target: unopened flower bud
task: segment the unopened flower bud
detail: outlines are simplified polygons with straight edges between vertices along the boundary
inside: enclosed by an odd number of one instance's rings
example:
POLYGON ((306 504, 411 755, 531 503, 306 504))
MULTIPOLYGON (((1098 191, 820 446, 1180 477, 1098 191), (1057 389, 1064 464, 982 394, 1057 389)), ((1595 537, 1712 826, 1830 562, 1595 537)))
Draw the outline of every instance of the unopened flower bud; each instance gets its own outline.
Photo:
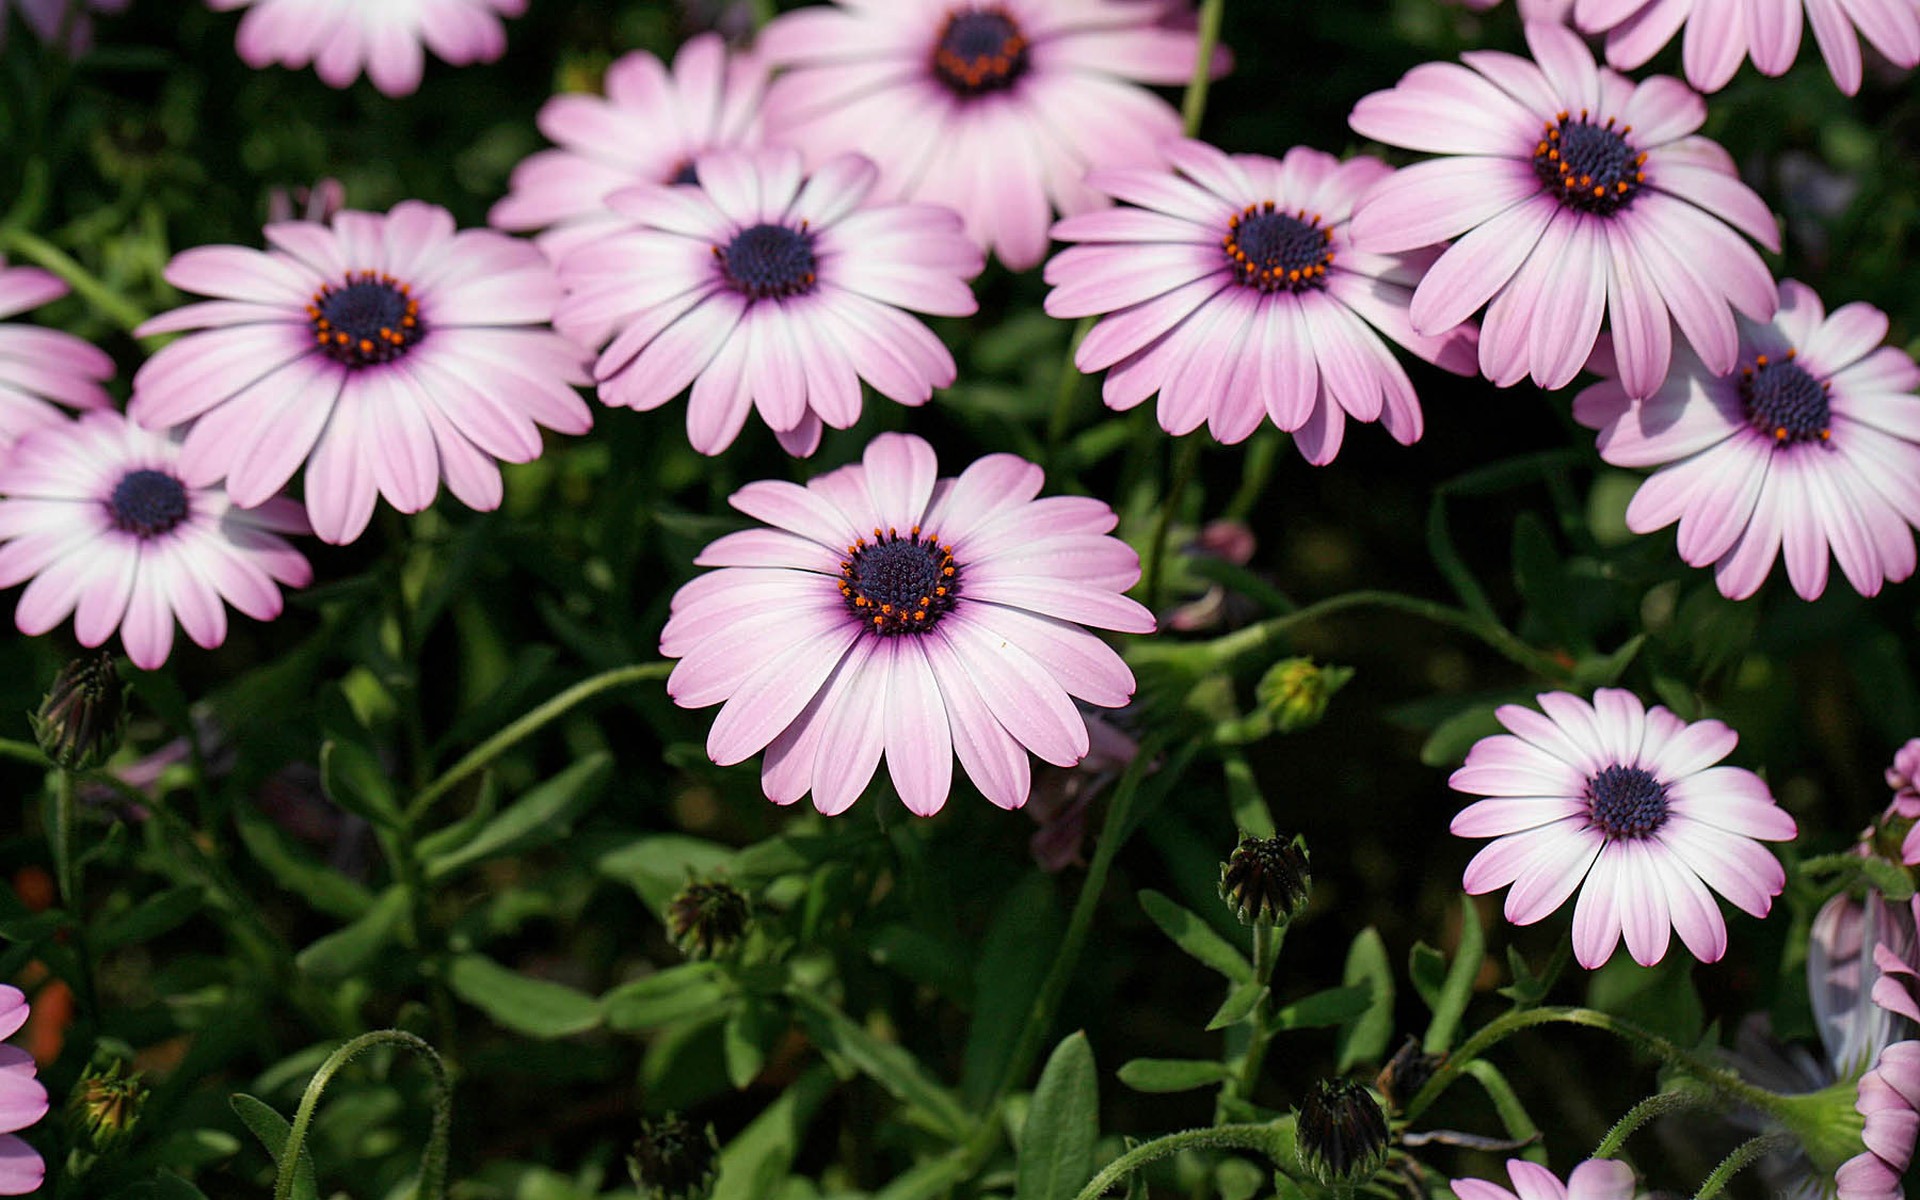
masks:
POLYGON ((1274 925, 1285 925, 1305 911, 1310 897, 1311 881, 1306 846, 1302 839, 1244 837, 1226 862, 1221 865, 1219 894, 1242 924, 1268 923, 1274 925))
POLYGON ((120 1062, 116 1061, 104 1070, 89 1066, 72 1092, 69 1103, 72 1119, 95 1150, 103 1149, 130 1131, 136 1124, 148 1092, 137 1073, 122 1075, 120 1062))
POLYGON ((1351 668, 1331 665, 1320 667, 1311 658, 1297 657, 1282 660, 1269 669, 1256 686, 1256 697, 1262 710, 1271 716, 1275 731, 1286 733, 1310 727, 1321 720, 1333 695, 1351 679, 1354 673, 1351 668))
POLYGON ((746 934, 752 914, 750 901, 743 893, 724 881, 691 881, 667 904, 666 923, 675 945, 690 959, 707 959, 726 956, 746 934))
POLYGON ((1389 1136, 1386 1117, 1381 1105, 1366 1088, 1347 1079, 1322 1080, 1311 1088, 1297 1112, 1296 1134, 1298 1155, 1303 1168, 1321 1184, 1350 1186, 1365 1183, 1381 1170, 1387 1158, 1389 1136))
POLYGON ((703 1200, 710 1195, 717 1171, 718 1145, 711 1124, 700 1128, 671 1113, 658 1120, 644 1120, 627 1164, 642 1200, 703 1200))
POLYGON ((1444 1055, 1424 1053, 1416 1039, 1409 1035, 1377 1075, 1374 1085, 1391 1111, 1402 1111, 1408 1102, 1432 1077, 1443 1060, 1444 1055))
POLYGON ((37 712, 28 715, 39 748, 57 765, 69 771, 86 771, 106 761, 121 746, 127 722, 126 689, 120 680, 111 655, 101 652, 71 660, 59 673, 37 712))

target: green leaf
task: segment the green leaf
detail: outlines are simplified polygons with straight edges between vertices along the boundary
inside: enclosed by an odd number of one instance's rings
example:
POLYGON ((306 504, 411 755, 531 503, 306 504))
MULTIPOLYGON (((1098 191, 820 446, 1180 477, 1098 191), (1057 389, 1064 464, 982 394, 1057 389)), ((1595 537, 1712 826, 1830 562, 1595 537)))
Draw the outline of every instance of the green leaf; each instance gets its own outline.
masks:
POLYGON ((564 985, 523 976, 478 953, 455 957, 447 979, 453 993, 484 1012, 502 1027, 536 1038, 559 1038, 593 1029, 602 1023, 601 1001, 564 985))
POLYGON ((1617 953, 1589 977, 1588 1006, 1626 1019, 1685 1047, 1696 1043, 1705 1024, 1704 1009, 1691 981, 1691 956, 1668 956, 1663 962, 1652 968, 1637 966, 1626 953, 1617 953))
POLYGON ((631 1032, 659 1027, 694 1016, 709 1014, 733 1000, 733 990, 714 965, 707 962, 692 962, 668 968, 611 989, 601 999, 607 1025, 616 1031, 631 1032))
POLYGON ((1460 944, 1449 967, 1437 1001, 1433 1003, 1433 1016, 1423 1041, 1423 1051, 1432 1054, 1444 1053, 1452 1049, 1462 1019, 1485 960, 1485 936, 1476 906, 1471 898, 1463 895, 1460 904, 1462 917, 1460 944))
POLYGON ((1051 876, 1035 870, 1003 895, 982 946, 975 960, 972 982, 972 1015, 962 1060, 962 1096, 970 1103, 983 1103, 1005 1069, 1024 1030, 1034 994, 1040 990, 1063 934, 1064 924, 1051 876))
POLYGON ((668 834, 644 837, 602 855, 596 863, 596 869, 604 876, 628 884, 640 895, 652 912, 659 914, 691 877, 712 874, 729 861, 734 851, 721 844, 683 835, 668 834))
POLYGON ((1245 983, 1253 979, 1252 965, 1242 953, 1195 914, 1158 892, 1146 888, 1138 894, 1141 905, 1153 922, 1187 954, 1236 983, 1245 983))
POLYGON ((833 1053, 922 1115, 936 1132, 958 1141, 965 1136, 971 1124, 970 1115, 958 1099, 929 1076, 918 1060, 902 1046, 882 1041, 809 989, 794 987, 786 992, 812 1037, 824 1052, 833 1053))
POLYGON ((1136 1091, 1152 1093, 1166 1093, 1190 1090, 1225 1081, 1231 1076, 1228 1068, 1219 1062, 1204 1060, 1166 1059, 1133 1059, 1119 1068, 1117 1076, 1122 1083, 1136 1091))
POLYGON ((313 909, 342 920, 353 920, 367 911, 375 901, 367 888, 317 860, 291 840, 279 827, 249 805, 236 806, 233 816, 243 843, 265 872, 280 888, 303 901, 313 909))
POLYGON ((723 1044, 728 1077, 736 1089, 746 1089, 760 1073, 765 1063, 768 1044, 776 1030, 773 1015, 764 1001, 749 998, 731 1011, 723 1030, 723 1044))
POLYGON ((1420 761, 1428 767, 1443 767, 1456 765, 1461 762, 1472 745, 1483 738, 1504 731, 1494 714, 1499 704, 1487 703, 1469 707, 1447 718, 1435 727, 1420 750, 1420 761))
MULTIPOLYGON (((251 1095, 236 1093, 229 1098, 230 1106, 263 1146, 274 1163, 278 1165, 291 1133, 291 1126, 276 1110, 251 1095)), ((307 1146, 302 1145, 296 1163, 291 1195, 292 1200, 318 1200, 317 1179, 312 1156, 307 1146)))
POLYGON ((1094 1171, 1093 1157, 1098 1134, 1098 1101, 1096 1064, 1084 1032, 1076 1032, 1061 1041, 1047 1061, 1034 1094, 1019 1144, 1014 1200, 1072 1200, 1094 1171))
POLYGON ((371 962, 394 936, 409 911, 408 894, 402 886, 394 885, 382 893, 366 913, 350 924, 311 943, 296 956, 296 964, 304 973, 323 980, 344 979, 357 973, 371 962))
POLYGON ((1576 666, 1574 675, 1575 681, 1586 687, 1601 687, 1615 684, 1638 655, 1647 640, 1647 634, 1639 633, 1630 638, 1613 652, 1607 655, 1583 658, 1576 666))
POLYGON ((1446 959, 1442 952, 1422 941, 1415 943, 1409 954, 1408 974, 1416 992, 1431 1011, 1439 1004, 1446 973, 1446 959))
POLYGON ((1255 979, 1233 988, 1205 1027, 1209 1031, 1226 1028, 1247 1018, 1268 994, 1269 989, 1255 979))
POLYGON ((1883 893, 1886 900, 1896 903, 1910 900, 1915 893, 1913 881, 1905 868, 1877 855, 1864 858, 1861 863, 1861 870, 1871 884, 1883 893))
POLYGON ((94 936, 92 949, 97 952, 148 941, 179 926, 205 907, 204 891, 196 886, 181 886, 161 893, 120 914, 102 921, 94 936))
POLYGON ((1286 1030, 1344 1025, 1361 1017, 1373 1008, 1373 988, 1371 983, 1328 988, 1281 1008, 1273 1017, 1273 1029, 1286 1030))
POLYGON ((1246 1159, 1230 1157, 1220 1161, 1214 1172, 1218 1200, 1251 1200, 1267 1183, 1267 1172, 1246 1159))
POLYGON ((321 747, 320 768, 322 787, 328 798, 341 807, 385 828, 397 828, 403 823, 393 783, 371 750, 356 742, 329 738, 321 747))
MULTIPOLYGON (((114 1200, 206 1200, 204 1193, 193 1183, 170 1170, 158 1170, 151 1178, 141 1180, 114 1194, 114 1200)), ((237 1150, 238 1143, 228 1135, 221 1135, 227 1137, 237 1150)), ((207 1134, 214 1131, 199 1131, 207 1134)))
POLYGON ((494 773, 490 768, 479 771, 474 799, 468 811, 455 821, 420 837, 415 844, 418 855, 424 863, 440 858, 466 844, 493 816, 497 808, 498 789, 494 773))
POLYGON ((1370 1002, 1363 1014, 1341 1028, 1336 1043, 1338 1072, 1344 1073, 1360 1062, 1378 1061, 1384 1054, 1393 1031, 1394 979, 1384 943, 1376 929, 1370 926, 1356 937, 1350 948, 1343 973, 1343 983, 1350 986, 1364 984, 1370 988, 1370 1002))
POLYGON ((763 1200, 775 1194, 806 1138, 808 1124, 825 1098, 835 1089, 833 1072, 816 1066, 787 1088, 721 1150, 712 1200, 763 1200))
POLYGON ((517 852, 567 836, 574 820, 598 801, 612 773, 611 756, 602 750, 585 757, 532 789, 490 821, 465 844, 426 862, 426 875, 433 882, 484 859, 517 852))

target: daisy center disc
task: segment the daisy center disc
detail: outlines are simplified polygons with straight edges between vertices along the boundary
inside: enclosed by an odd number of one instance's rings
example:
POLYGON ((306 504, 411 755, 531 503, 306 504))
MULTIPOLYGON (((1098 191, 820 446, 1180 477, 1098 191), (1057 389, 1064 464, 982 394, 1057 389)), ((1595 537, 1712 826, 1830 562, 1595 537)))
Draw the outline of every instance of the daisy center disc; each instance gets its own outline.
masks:
POLYGON ((1028 69, 1028 43, 1018 23, 1000 7, 953 12, 947 19, 936 44, 933 59, 934 75, 950 89, 961 96, 974 96, 1009 89, 1028 69))
POLYGON ((1547 123, 1533 155, 1534 172, 1547 191, 1568 208, 1603 216, 1612 214, 1629 205, 1645 180, 1646 153, 1637 151, 1628 138, 1632 126, 1618 125, 1611 116, 1602 124, 1593 124, 1584 109, 1576 119, 1562 111, 1555 121, 1547 123))
POLYGON ((1610 839, 1628 839, 1644 837, 1656 831, 1666 822, 1668 815, 1667 788, 1643 768, 1615 765, 1608 766, 1588 780, 1587 793, 1593 825, 1610 839))
POLYGON ((1795 351, 1790 350, 1782 357, 1757 356, 1753 366, 1742 369, 1737 389, 1748 420, 1755 429, 1782 445, 1828 440, 1831 435, 1830 382, 1818 380, 1797 363, 1795 351))
POLYGON ((411 296, 409 286, 382 272, 349 272, 343 283, 326 285, 313 296, 306 309, 317 345, 327 356, 351 368, 391 362, 405 355, 421 338, 425 331, 420 319, 418 302, 411 296))
POLYGON ((1331 229, 1323 227, 1319 216, 1300 211, 1293 215, 1276 211, 1276 203, 1271 201, 1249 206, 1231 218, 1222 245, 1239 284, 1267 293, 1282 290, 1295 293, 1323 286, 1327 270, 1334 260, 1331 229))
POLYGON ((773 224, 761 224, 740 230, 727 245, 713 248, 725 281, 737 291, 755 300, 798 296, 811 291, 817 283, 817 262, 813 248, 813 238, 804 221, 799 229, 773 224))
POLYGON ((871 540, 863 538, 850 548, 841 564, 839 588, 849 612, 873 632, 881 635, 916 634, 932 629, 945 614, 953 609, 959 590, 960 571, 949 547, 915 527, 905 537, 892 530, 875 530, 871 540))
POLYGON ((107 501, 108 513, 115 527, 143 539, 150 539, 169 533, 189 516, 189 498, 185 486, 173 476, 159 470, 141 469, 129 472, 116 484, 107 501))

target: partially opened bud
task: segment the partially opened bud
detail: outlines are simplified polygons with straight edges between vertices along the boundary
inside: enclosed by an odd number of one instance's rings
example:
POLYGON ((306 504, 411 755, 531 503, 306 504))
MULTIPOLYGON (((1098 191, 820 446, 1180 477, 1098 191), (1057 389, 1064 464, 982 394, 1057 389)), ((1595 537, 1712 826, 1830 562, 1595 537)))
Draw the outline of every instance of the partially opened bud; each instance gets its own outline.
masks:
POLYGON ((1311 881, 1305 844, 1302 839, 1244 837, 1220 870, 1219 894, 1243 924, 1285 925, 1305 911, 1310 897, 1311 881))
POLYGON ((40 749, 57 765, 69 771, 86 771, 106 761, 121 746, 126 726, 126 689, 120 680, 111 655, 101 652, 71 660, 59 673, 37 712, 28 716, 40 749))
POLYGON ((1386 1163, 1389 1133, 1383 1107, 1365 1087, 1346 1079, 1321 1080, 1311 1088, 1298 1110, 1296 1133, 1298 1154, 1303 1167, 1322 1185, 1357 1185, 1372 1179, 1386 1163))
POLYGON ((726 956, 744 936, 751 921, 751 903, 745 895, 725 881, 691 881, 667 904, 666 923, 676 945, 688 958, 703 959, 726 956))

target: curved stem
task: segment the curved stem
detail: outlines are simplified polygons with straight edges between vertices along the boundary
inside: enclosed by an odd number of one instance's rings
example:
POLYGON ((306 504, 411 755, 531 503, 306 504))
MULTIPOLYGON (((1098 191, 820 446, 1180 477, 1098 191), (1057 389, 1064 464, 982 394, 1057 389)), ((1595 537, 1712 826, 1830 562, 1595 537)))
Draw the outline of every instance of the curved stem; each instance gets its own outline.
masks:
POLYGON ((1783 1097, 1747 1082, 1733 1072, 1632 1023, 1595 1010, 1573 1007, 1550 1007, 1509 1012, 1485 1025, 1462 1045, 1407 1104, 1407 1120, 1415 1120, 1464 1070, 1466 1065, 1512 1034, 1535 1026, 1557 1023, 1601 1029, 1643 1048, 1722 1095, 1776 1116, 1784 1110, 1783 1097))
POLYGON ((1551 680, 1566 681, 1572 677, 1568 667, 1532 647, 1500 625, 1446 605, 1399 593, 1365 589, 1338 595, 1227 634, 1206 644, 1216 664, 1224 665, 1253 652, 1267 648, 1296 627, 1350 609, 1373 607, 1406 613, 1469 634, 1521 667, 1551 680))
POLYGON ((442 797, 518 743, 586 701, 604 692, 633 683, 664 678, 672 672, 672 662, 646 662, 613 669, 583 680, 526 713, 469 753, 419 793, 409 805, 408 818, 416 819, 442 797))
POLYGON ((1190 1149, 1244 1149, 1259 1152, 1280 1167, 1283 1154, 1279 1132, 1273 1124, 1241 1124, 1189 1130, 1161 1137, 1132 1148, 1107 1165, 1078 1193, 1076 1200, 1095 1200, 1134 1171, 1151 1162, 1190 1149))
POLYGON ((0 244, 62 279, 80 296, 130 333, 147 319, 147 314, 53 244, 23 229, 0 228, 0 244))
POLYGON ((1767 1153, 1793 1145, 1792 1137, 1782 1132, 1774 1132, 1754 1138, 1740 1145, 1727 1155, 1702 1184, 1694 1200, 1709 1200, 1720 1192, 1737 1173, 1767 1153))
POLYGON ((1706 1104, 1709 1098, 1697 1092, 1676 1090, 1660 1092, 1641 1101, 1620 1118, 1598 1145, 1590 1157, 1595 1158, 1610 1158, 1618 1154, 1628 1137, 1649 1120, 1673 1112, 1706 1104))
POLYGON ((417 1052, 425 1058, 435 1080, 436 1098, 433 1122, 423 1160, 417 1194, 420 1200, 444 1200, 451 1117, 451 1084, 443 1062, 431 1045, 416 1036, 394 1028, 366 1033, 345 1043, 329 1056, 315 1072, 302 1097, 278 1164, 273 1200, 290 1200, 298 1162, 318 1103, 331 1078, 355 1058, 378 1045, 392 1045, 417 1052))
POLYGON ((1095 324, 1096 318, 1087 317, 1080 320, 1072 333, 1056 384, 1054 403, 1050 413, 1046 436, 1046 445, 1050 454, 1054 453, 1066 435, 1083 376, 1075 362, 1078 349, 1095 324))
POLYGON ((1172 525, 1185 492, 1198 468, 1200 453, 1200 436, 1196 433, 1179 441, 1171 481, 1163 498, 1152 534, 1143 573, 1143 601, 1149 610, 1158 610, 1167 546, 1172 525))
POLYGON ((1212 61, 1219 39, 1224 9, 1224 0, 1204 0, 1199 16, 1199 32, 1195 69, 1183 98, 1182 110, 1183 130, 1187 137, 1197 136, 1205 112, 1211 76, 1212 61))

